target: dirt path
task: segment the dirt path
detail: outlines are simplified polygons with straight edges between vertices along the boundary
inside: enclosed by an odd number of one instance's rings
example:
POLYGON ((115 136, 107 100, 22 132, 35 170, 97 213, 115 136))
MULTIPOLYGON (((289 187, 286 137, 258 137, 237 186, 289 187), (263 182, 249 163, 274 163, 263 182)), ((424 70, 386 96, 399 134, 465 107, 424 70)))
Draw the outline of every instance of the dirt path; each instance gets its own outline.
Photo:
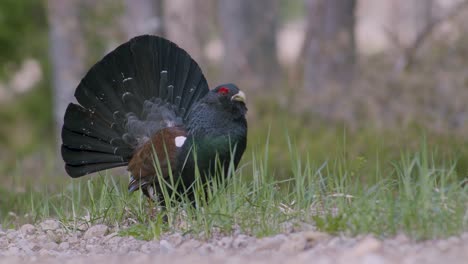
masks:
POLYGON ((244 264, 255 263, 316 263, 468 263, 468 233, 442 240, 415 242, 402 235, 390 239, 380 240, 372 236, 363 236, 354 238, 330 236, 323 233, 312 231, 278 235, 259 239, 239 234, 232 236, 220 236, 206 241, 202 241, 178 234, 165 235, 158 241, 145 241, 137 240, 132 237, 121 237, 104 225, 96 225, 84 231, 68 232, 55 220, 48 220, 36 225, 24 225, 18 230, 0 230, 0 263, 25 263, 29 262, 40 263, 140 263, 240 263, 244 264))

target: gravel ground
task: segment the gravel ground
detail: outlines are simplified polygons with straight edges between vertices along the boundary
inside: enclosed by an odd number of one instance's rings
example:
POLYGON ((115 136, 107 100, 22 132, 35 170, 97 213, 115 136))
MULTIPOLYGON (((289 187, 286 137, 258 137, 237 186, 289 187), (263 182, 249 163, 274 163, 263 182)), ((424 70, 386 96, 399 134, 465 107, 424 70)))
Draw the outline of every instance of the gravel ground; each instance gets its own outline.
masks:
POLYGON ((229 236, 216 236, 208 241, 203 241, 179 234, 169 234, 162 236, 160 240, 146 241, 137 240, 132 237, 121 237, 112 229, 104 225, 95 225, 83 231, 67 231, 57 220, 47 220, 37 225, 25 224, 17 230, 0 230, 0 263, 87 263, 152 263, 266 263, 270 264, 281 263, 348 263, 468 263, 468 233, 442 240, 432 240, 421 242, 415 242, 402 235, 390 239, 380 240, 372 236, 348 237, 332 236, 314 231, 306 231, 288 234, 281 234, 260 239, 240 234, 229 236))

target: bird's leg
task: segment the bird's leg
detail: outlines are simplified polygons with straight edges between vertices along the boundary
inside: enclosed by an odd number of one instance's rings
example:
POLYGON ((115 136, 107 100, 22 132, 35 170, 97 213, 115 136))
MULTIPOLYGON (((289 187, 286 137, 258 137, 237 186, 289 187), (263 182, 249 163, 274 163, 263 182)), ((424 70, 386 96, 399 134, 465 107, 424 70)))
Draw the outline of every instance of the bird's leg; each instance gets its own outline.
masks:
POLYGON ((148 199, 149 210, 148 213, 150 217, 150 219, 153 219, 155 215, 155 208, 154 204, 155 200, 157 203, 156 198, 154 188, 152 185, 148 185, 147 189, 148 199))
MULTIPOLYGON (((165 213, 166 209, 166 207, 160 203, 158 198, 160 198, 155 192, 155 188, 151 185, 149 185, 146 190, 147 190, 148 201, 149 207, 148 213, 150 217, 150 219, 154 219, 155 216, 160 213, 165 213)), ((168 223, 168 219, 167 214, 164 214, 162 218, 161 218, 163 223, 168 223)))

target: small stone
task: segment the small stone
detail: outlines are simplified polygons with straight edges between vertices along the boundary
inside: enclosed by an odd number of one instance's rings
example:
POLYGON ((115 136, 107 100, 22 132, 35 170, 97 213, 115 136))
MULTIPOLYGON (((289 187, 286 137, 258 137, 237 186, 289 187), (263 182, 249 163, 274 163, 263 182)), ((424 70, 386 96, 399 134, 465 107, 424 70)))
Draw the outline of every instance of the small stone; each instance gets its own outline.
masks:
POLYGON ((0 249, 4 249, 8 247, 9 243, 7 238, 5 237, 0 237, 0 249))
POLYGON ((174 247, 178 247, 184 240, 182 235, 178 233, 176 233, 167 237, 168 242, 170 242, 174 247))
POLYGON ((49 243, 45 243, 45 244, 41 246, 45 249, 50 250, 54 250, 58 248, 58 244, 54 242, 47 242, 49 243))
MULTIPOLYGON (((147 254, 150 253, 155 253, 159 252, 160 248, 160 243, 156 241, 151 241, 143 244, 140 249, 141 251, 142 252, 147 254)), ((183 246, 185 244, 184 242, 183 246)))
POLYGON ((39 250, 38 254, 42 256, 52 255, 51 251, 48 250, 44 248, 43 248, 39 250))
POLYGON ((17 247, 13 246, 8 249, 8 253, 12 255, 17 255, 20 251, 21 250, 17 247))
POLYGON ((26 240, 19 240, 18 242, 17 240, 16 246, 17 246, 23 251, 27 254, 31 255, 35 252, 32 249, 34 246, 35 245, 30 243, 26 240))
POLYGON ((68 242, 63 242, 59 244, 59 249, 62 250, 66 250, 70 248, 70 243, 68 242))
POLYGON ((111 238, 106 241, 107 244, 112 245, 118 245, 123 239, 124 238, 117 236, 115 236, 111 238))
POLYGON ((46 235, 49 241, 52 241, 56 243, 60 243, 61 241, 61 237, 53 231, 49 230, 47 230, 46 233, 46 235))
POLYGON ((47 235, 45 234, 42 234, 38 235, 35 239, 35 241, 40 243, 44 243, 48 241, 49 241, 49 239, 47 235))
POLYGON ((123 255, 128 253, 129 251, 129 250, 128 246, 124 245, 120 246, 117 249, 117 253, 123 255))
POLYGON ((102 246, 96 245, 87 244, 85 247, 88 252, 91 253, 100 253, 104 251, 104 248, 102 246))
POLYGON ((32 251, 36 252, 42 249, 43 248, 38 245, 34 245, 31 249, 32 249, 32 251))
POLYGON ((319 232, 311 231, 307 231, 305 232, 297 233, 290 235, 290 239, 287 243, 283 243, 280 249, 281 251, 285 251, 289 253, 292 253, 301 251, 306 250, 313 247, 318 241, 323 240, 329 237, 327 234, 319 232))
POLYGON ((118 233, 117 232, 113 232, 113 233, 106 235, 102 241, 100 242, 104 244, 105 244, 109 242, 109 241, 115 237, 119 236, 118 235, 118 233))
POLYGON ((381 249, 383 245, 381 241, 371 236, 368 236, 358 243, 352 250, 351 254, 354 256, 359 257, 367 254, 374 253, 381 249))
POLYGON ((228 249, 232 247, 233 242, 233 238, 231 237, 225 237, 221 238, 218 242, 217 240, 217 245, 225 249, 228 249))
POLYGON ((175 249, 173 245, 166 240, 161 240, 159 244, 160 244, 161 251, 167 253, 173 252, 175 249))
POLYGON ((329 235, 325 233, 321 232, 313 231, 308 231, 300 233, 306 240, 310 242, 315 241, 320 241, 329 238, 329 235))
POLYGON ((33 225, 29 224, 26 224, 22 226, 21 225, 20 232, 23 234, 27 235, 31 235, 35 233, 36 229, 33 225))
POLYGON ((17 236, 17 232, 16 232, 13 230, 8 230, 6 236, 9 240, 14 240, 17 236))
POLYGON ((140 240, 136 240, 135 238, 131 237, 124 239, 125 243, 129 249, 129 251, 137 251, 141 246, 144 242, 140 240))
POLYGON ((232 247, 236 249, 243 248, 247 247, 249 243, 253 240, 254 240, 253 238, 246 235, 241 235, 243 234, 239 235, 234 239, 232 243, 232 247))
POLYGON ((100 225, 96 225, 89 228, 85 233, 83 237, 84 239, 88 239, 94 237, 98 237, 106 235, 107 231, 108 233, 108 228, 106 225, 102 225, 102 224, 100 225))
POLYGON ((218 251, 216 247, 214 245, 210 244, 204 244, 196 250, 203 255, 207 255, 211 253, 216 252, 218 251))
POLYGON ((281 234, 279 235, 278 235, 271 237, 264 238, 258 241, 258 246, 253 250, 255 251, 274 250, 276 250, 280 248, 280 247, 286 240, 287 239, 285 235, 281 234))
POLYGON ((189 253, 198 248, 203 244, 197 240, 191 239, 190 239, 181 244, 179 248, 181 251, 189 253))
POLYGON ((74 235, 68 238, 68 242, 71 244, 75 244, 79 242, 79 240, 77 236, 78 235, 74 235))
POLYGON ((52 230, 56 230, 60 228, 60 222, 56 220, 50 219, 48 220, 46 220, 40 223, 40 226, 43 231, 52 230))

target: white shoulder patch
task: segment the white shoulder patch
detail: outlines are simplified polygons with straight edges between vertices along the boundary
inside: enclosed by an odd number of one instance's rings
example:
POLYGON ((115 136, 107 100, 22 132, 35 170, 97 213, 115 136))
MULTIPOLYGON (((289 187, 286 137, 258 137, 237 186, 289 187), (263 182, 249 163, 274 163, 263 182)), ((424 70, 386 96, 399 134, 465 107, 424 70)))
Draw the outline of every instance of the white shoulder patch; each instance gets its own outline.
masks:
POLYGON ((184 143, 186 139, 186 137, 184 136, 178 136, 176 137, 175 138, 175 143, 176 147, 181 147, 184 143))

